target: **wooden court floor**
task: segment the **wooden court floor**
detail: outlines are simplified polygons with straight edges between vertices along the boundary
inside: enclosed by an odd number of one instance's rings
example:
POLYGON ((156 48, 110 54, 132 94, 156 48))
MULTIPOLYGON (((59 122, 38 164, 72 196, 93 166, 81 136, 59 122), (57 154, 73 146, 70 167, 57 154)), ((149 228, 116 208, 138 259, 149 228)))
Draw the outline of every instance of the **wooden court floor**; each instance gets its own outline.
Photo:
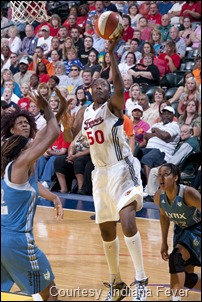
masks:
MULTIPOLYGON (((35 219, 35 226, 34 230, 36 243, 40 249, 44 251, 50 261, 55 276, 55 280, 59 293, 58 299, 65 301, 104 301, 108 290, 103 284, 103 282, 108 282, 108 270, 103 251, 102 243, 98 226, 89 217, 94 213, 68 210, 64 209, 64 220, 59 222, 55 219, 55 212, 53 208, 45 207, 38 207, 35 219)), ((149 278, 148 295, 147 301, 169 301, 169 283, 168 264, 161 259, 160 254, 160 247, 161 239, 160 224, 158 220, 137 218, 138 227, 142 237, 143 250, 145 269, 146 273, 149 278)), ((120 241, 120 270, 123 281, 130 285, 134 280, 134 272, 132 262, 125 244, 121 230, 120 223, 118 223, 118 233, 120 241)), ((200 301, 201 294, 196 291, 185 291, 182 301, 200 301)), ((169 235, 169 246, 172 247, 172 225, 169 235)), ((19 290, 16 285, 12 287, 12 292, 19 290)), ((133 297, 127 297, 123 301, 131 301, 133 297)), ((1 301, 6 301, 5 296, 1 301)), ((29 299, 23 301, 30 301, 30 297, 29 299)))

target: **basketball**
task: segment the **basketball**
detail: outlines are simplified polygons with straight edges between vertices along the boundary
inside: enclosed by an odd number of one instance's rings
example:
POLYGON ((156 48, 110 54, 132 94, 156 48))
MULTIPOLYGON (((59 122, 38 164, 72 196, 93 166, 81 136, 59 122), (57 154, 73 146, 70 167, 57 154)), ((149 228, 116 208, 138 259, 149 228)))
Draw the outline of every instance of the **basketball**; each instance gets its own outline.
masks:
POLYGON ((113 38, 114 34, 116 37, 120 35, 119 34, 123 27, 123 21, 121 17, 118 13, 110 11, 106 11, 100 15, 96 21, 95 26, 95 30, 97 34, 97 35, 106 40, 114 39, 113 38))

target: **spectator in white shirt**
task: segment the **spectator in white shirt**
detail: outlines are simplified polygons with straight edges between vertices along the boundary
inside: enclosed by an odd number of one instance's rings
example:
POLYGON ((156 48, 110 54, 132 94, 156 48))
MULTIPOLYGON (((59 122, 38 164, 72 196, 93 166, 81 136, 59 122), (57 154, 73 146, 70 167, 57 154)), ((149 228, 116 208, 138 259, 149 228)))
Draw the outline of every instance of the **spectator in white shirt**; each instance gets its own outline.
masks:
POLYGON ((39 38, 38 41, 37 46, 38 46, 42 47, 44 51, 44 55, 46 55, 49 51, 50 53, 51 48, 51 44, 52 36, 50 36, 50 30, 49 26, 45 25, 43 26, 42 26, 41 30, 43 37, 39 38))

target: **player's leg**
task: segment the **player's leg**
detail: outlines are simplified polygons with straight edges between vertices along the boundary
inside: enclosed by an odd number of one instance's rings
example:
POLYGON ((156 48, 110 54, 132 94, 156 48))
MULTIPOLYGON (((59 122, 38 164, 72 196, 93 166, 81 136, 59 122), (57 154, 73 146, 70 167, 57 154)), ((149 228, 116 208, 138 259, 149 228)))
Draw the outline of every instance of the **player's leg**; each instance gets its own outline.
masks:
POLYGON ((194 266, 192 265, 190 265, 185 267, 185 282, 184 286, 190 289, 194 289, 201 290, 201 274, 198 274, 194 273, 194 266))
POLYGON ((119 240, 117 236, 116 229, 116 222, 105 222, 107 223, 103 223, 99 224, 103 241, 103 245, 104 251, 108 266, 110 275, 110 282, 108 283, 104 283, 104 285, 110 289, 108 295, 107 293, 106 301, 119 301, 126 297, 129 291, 128 287, 127 286, 124 282, 122 282, 119 269, 119 240))
POLYGON ((39 293, 43 300, 44 301, 57 301, 58 299, 58 295, 56 286, 54 282, 55 281, 52 281, 49 286, 44 289, 44 290, 39 293))
POLYGON ((142 248, 142 243, 140 234, 137 228, 135 216, 136 214, 136 209, 137 205, 136 201, 121 209, 120 214, 120 219, 125 241, 133 262, 136 277, 133 285, 135 285, 134 293, 133 297, 133 301, 146 301, 146 293, 148 281, 145 274, 144 268, 142 248))

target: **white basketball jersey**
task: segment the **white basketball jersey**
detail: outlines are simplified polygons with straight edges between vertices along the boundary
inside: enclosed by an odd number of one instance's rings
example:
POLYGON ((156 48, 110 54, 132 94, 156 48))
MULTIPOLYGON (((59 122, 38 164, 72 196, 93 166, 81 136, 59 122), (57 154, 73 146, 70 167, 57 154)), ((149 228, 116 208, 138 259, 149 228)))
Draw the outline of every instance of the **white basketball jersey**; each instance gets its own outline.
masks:
POLYGON ((123 127, 123 120, 114 115, 108 108, 108 101, 101 106, 101 107, 96 110, 93 109, 93 104, 86 108, 84 114, 84 118, 82 126, 82 131, 83 135, 87 136, 90 146, 90 152, 93 164, 98 167, 102 167, 115 164, 119 161, 124 159, 132 154, 131 150, 126 140, 123 127))

